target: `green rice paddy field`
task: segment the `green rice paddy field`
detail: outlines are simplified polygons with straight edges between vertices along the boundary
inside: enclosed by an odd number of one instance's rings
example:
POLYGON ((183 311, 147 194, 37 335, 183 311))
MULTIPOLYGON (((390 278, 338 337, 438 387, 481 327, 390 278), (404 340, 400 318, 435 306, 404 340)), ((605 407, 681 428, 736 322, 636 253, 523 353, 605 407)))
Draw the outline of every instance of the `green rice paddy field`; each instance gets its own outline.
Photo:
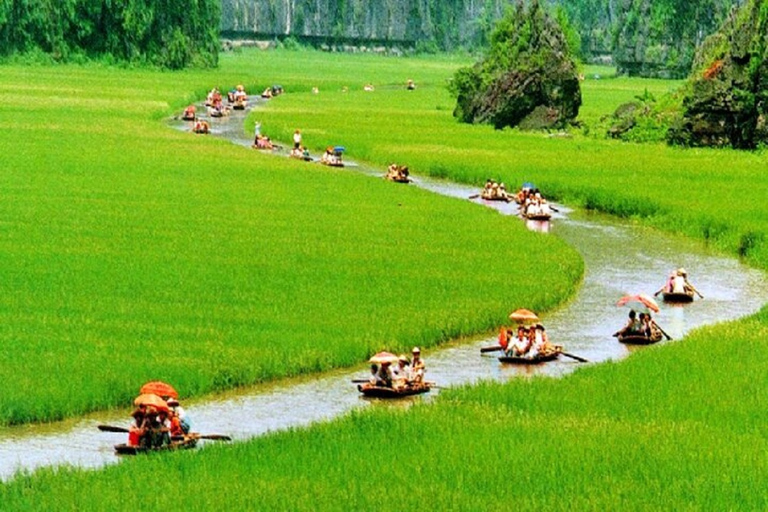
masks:
MULTIPOLYGON (((371 350, 432 343, 496 326, 517 302, 542 310, 563 301, 578 284, 582 269, 577 256, 553 238, 526 233, 518 223, 473 206, 371 179, 262 156, 229 144, 168 130, 160 119, 215 83, 227 88, 242 81, 251 91, 279 81, 289 92, 256 114, 265 132, 283 141, 298 127, 311 149, 344 143, 351 157, 383 166, 391 161, 406 163, 415 171, 479 184, 491 175, 510 183, 533 179, 549 195, 704 239, 765 269, 767 265, 764 154, 671 148, 604 141, 594 132, 563 138, 455 124, 444 82, 459 63, 448 59, 391 59, 298 52, 225 54, 219 71, 176 73, 69 67, 4 67, 0 82, 0 143, 5 149, 0 182, 2 342, 0 402, 5 423, 52 418, 128 402, 136 384, 149 377, 169 379, 188 394, 362 361, 371 350), (517 276, 537 275, 541 287, 532 290, 517 276), (504 291, 491 286, 499 274, 508 280, 504 291), (408 77, 417 81, 417 91, 401 90, 408 77), (361 92, 367 81, 378 86, 374 94, 361 92), (403 307, 412 314, 390 321, 403 307), (530 258, 530 248, 547 258, 530 258)), ((768 507, 766 450, 768 310, 748 319, 697 331, 680 342, 645 350, 622 362, 587 367, 568 377, 483 385, 442 392, 436 403, 406 409, 374 408, 310 428, 275 434, 241 444, 133 460, 95 472, 61 469, 20 476, 0 488, 0 503, 8 510, 122 510, 179 505, 193 510, 367 510, 405 506, 434 510, 657 510, 763 510, 768 507)), ((646 89, 659 95, 677 83, 620 79, 584 81, 583 123, 596 127, 601 116, 646 89)))

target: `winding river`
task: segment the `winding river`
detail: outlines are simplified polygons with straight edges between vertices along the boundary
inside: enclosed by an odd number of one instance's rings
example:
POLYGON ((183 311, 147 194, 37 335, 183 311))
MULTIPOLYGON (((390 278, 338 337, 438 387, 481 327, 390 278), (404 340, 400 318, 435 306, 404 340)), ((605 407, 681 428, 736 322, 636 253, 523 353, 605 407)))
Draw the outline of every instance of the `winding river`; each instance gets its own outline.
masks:
MULTIPOLYGON (((562 207, 550 223, 532 223, 529 227, 560 236, 578 250, 584 259, 586 271, 583 286, 571 301, 542 318, 553 342, 563 344, 568 352, 582 356, 594 363, 626 357, 633 349, 619 343, 610 335, 625 322, 626 310, 615 307, 616 300, 625 293, 652 292, 659 288, 670 270, 684 265, 691 273, 692 280, 706 298, 684 306, 663 305, 655 318, 673 339, 679 339, 693 328, 741 317, 756 312, 768 299, 768 282, 762 272, 749 268, 738 261, 709 252, 703 244, 627 223, 607 216, 562 207)), ((276 430, 305 425, 337 416, 353 409, 381 402, 361 398, 349 380, 366 376, 366 369, 362 367, 267 384, 184 402, 197 432, 229 434, 239 441, 276 430)), ((30 471, 40 467, 64 465, 94 468, 119 461, 111 446, 125 441, 125 434, 100 433, 96 428, 97 424, 128 425, 127 411, 113 411, 51 424, 4 428, 0 440, 0 478, 9 479, 19 470, 30 471)), ((494 356, 480 356, 479 348, 497 342, 494 334, 430 350, 424 354, 429 378, 443 387, 474 382, 484 379, 504 380, 533 374, 558 376, 584 365, 567 358, 542 365, 524 367, 500 364, 494 356)), ((243 112, 226 118, 212 120, 213 134, 250 147, 251 139, 242 132, 243 112)), ((478 191, 468 186, 416 176, 414 185, 441 194, 465 200, 478 191)), ((477 203, 497 210, 504 215, 517 215, 517 205, 477 200, 477 203)), ((349 169, 381 178, 385 172, 351 164, 349 169)), ((413 400, 429 400, 428 394, 397 403, 406 407, 413 400)), ((174 121, 173 127, 189 131, 188 123, 174 121)))

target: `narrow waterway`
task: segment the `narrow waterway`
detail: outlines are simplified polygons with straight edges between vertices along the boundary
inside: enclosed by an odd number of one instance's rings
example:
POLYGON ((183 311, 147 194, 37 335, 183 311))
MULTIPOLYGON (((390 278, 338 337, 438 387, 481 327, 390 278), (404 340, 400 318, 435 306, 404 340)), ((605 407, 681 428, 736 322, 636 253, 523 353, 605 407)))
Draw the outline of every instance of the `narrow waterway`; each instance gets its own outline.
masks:
MULTIPOLYGON (((531 223, 529 227, 561 237, 577 249, 584 259, 586 271, 584 284, 574 298, 561 308, 542 317, 553 342, 564 345, 566 351, 586 358, 593 363, 626 357, 633 349, 619 343, 611 336, 625 321, 627 311, 614 305, 624 293, 653 292, 660 288, 669 272, 682 265, 687 268, 694 283, 706 298, 684 306, 662 305, 656 320, 675 341, 696 327, 738 318, 756 312, 768 299, 768 284, 763 273, 745 266, 735 259, 712 254, 702 244, 633 225, 607 216, 574 210, 558 205, 559 212, 549 223, 531 223)), ((340 371, 249 388, 200 400, 188 400, 184 404, 194 423, 194 430, 204 433, 225 433, 241 441, 271 431, 305 425, 339 415, 358 407, 381 402, 360 397, 350 380, 367 376, 362 364, 360 369, 340 371)), ((111 446, 125 441, 125 434, 100 433, 96 428, 97 424, 128 425, 125 410, 52 424, 3 429, 0 441, 0 478, 7 479, 19 470, 32 470, 39 467, 68 464, 83 467, 97 467, 118 461, 111 446)), ((535 374, 558 376, 584 365, 564 357, 545 365, 523 367, 502 364, 492 355, 480 356, 479 347, 497 343, 494 335, 427 351, 424 355, 428 370, 427 376, 442 387, 474 382, 484 379, 501 380, 535 374)), ((252 138, 242 133, 243 112, 228 118, 212 120, 214 136, 224 137, 239 145, 250 146, 252 138)), ((415 176, 414 185, 434 192, 464 200, 478 191, 472 187, 415 176)), ((475 199, 477 203, 496 209, 503 215, 517 215, 517 205, 475 199)), ((348 170, 381 177, 384 171, 351 164, 348 170)), ((429 400, 429 394, 388 405, 405 407, 413 400, 429 400)), ((174 122, 176 129, 190 130, 189 123, 174 122)))

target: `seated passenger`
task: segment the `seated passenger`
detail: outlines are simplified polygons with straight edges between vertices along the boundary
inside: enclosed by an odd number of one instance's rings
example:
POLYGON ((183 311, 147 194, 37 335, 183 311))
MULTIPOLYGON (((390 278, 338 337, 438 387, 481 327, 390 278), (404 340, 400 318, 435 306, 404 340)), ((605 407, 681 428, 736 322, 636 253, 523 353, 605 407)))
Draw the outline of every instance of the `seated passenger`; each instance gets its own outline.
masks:
POLYGON ((382 362, 377 373, 377 386, 393 388, 393 377, 389 362, 382 362))
POLYGON ((623 337, 623 336, 639 334, 641 333, 642 329, 640 322, 637 318, 637 314, 634 310, 630 310, 627 323, 622 329, 613 334, 614 337, 623 337))
POLYGON ((518 357, 525 355, 531 347, 528 337, 528 329, 522 325, 519 325, 517 331, 517 336, 508 347, 507 355, 518 357))
POLYGON ((398 359, 398 365, 394 367, 392 371, 393 377, 393 387, 400 389, 405 388, 408 384, 410 380, 410 372, 408 367, 409 363, 408 358, 404 355, 400 355, 398 359))

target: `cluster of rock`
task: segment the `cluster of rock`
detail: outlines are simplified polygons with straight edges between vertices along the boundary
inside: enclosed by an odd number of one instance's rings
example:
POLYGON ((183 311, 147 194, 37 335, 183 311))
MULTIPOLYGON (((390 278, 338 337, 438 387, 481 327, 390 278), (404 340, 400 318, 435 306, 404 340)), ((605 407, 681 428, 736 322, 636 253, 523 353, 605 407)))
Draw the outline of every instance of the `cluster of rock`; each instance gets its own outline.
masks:
POLYGON ((575 62, 571 55, 561 27, 539 4, 537 0, 531 0, 527 6, 522 2, 498 23, 491 41, 491 47, 485 57, 473 67, 459 70, 452 81, 452 89, 457 99, 454 115, 462 121, 469 123, 489 123, 498 129, 518 126, 522 129, 546 129, 563 127, 576 118, 581 102, 580 82, 575 62))
POLYGON ((768 31, 768 0, 750 0, 739 11, 734 11, 720 31, 712 36, 699 48, 683 101, 683 116, 670 130, 667 138, 671 143, 692 146, 730 146, 735 148, 750 149, 768 143, 768 125, 766 118, 768 111, 768 41, 765 36, 768 31))

